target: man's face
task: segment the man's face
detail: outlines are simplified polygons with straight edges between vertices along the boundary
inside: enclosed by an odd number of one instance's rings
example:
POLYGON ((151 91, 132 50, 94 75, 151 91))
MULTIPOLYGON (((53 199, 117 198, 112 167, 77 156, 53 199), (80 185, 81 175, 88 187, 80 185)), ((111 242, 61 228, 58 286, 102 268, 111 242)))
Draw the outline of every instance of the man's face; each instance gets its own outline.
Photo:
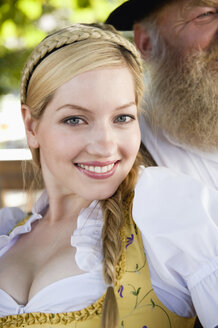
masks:
MULTIPOLYGON (((190 5, 191 0, 184 0, 186 1, 174 2, 168 6, 163 8, 159 13, 157 22, 150 27, 150 31, 146 31, 146 25, 141 24, 141 41, 136 34, 137 32, 135 28, 135 40, 138 40, 138 47, 147 59, 148 77, 147 93, 144 97, 148 99, 149 108, 146 108, 155 128, 160 128, 177 141, 183 143, 205 150, 218 149, 218 14, 215 7, 190 5), (146 40, 146 35, 150 32, 151 44, 150 51, 146 52, 146 47, 142 49, 143 44, 142 40, 146 40)), ((144 42, 144 46, 150 43, 144 42)))
POLYGON ((178 50, 181 54, 186 55, 194 50, 208 50, 213 42, 218 39, 218 0, 198 1, 187 0, 175 1, 163 8, 158 14, 157 24, 160 34, 168 45, 178 50))

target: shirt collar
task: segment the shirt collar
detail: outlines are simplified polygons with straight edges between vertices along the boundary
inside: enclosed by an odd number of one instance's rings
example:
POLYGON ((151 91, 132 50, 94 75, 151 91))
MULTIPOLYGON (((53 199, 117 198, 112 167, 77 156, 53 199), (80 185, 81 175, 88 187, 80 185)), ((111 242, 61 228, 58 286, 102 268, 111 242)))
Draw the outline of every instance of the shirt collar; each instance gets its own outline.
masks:
POLYGON ((175 146, 179 147, 196 155, 204 158, 215 162, 218 163, 218 150, 215 150, 210 152, 202 151, 196 148, 179 142, 175 140, 166 133, 167 132, 162 131, 163 137, 170 143, 175 146))

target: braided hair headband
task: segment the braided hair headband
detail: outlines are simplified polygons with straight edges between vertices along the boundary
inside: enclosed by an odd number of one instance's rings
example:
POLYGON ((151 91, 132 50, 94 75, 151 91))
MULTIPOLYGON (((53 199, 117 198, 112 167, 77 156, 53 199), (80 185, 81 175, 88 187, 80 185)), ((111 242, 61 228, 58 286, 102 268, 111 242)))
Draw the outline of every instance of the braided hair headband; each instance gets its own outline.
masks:
POLYGON ((55 51, 59 49, 72 43, 89 39, 98 39, 107 40, 124 47, 126 49, 131 52, 137 63, 139 65, 140 71, 143 71, 140 56, 134 45, 129 41, 125 38, 120 35, 116 30, 111 27, 106 28, 103 24, 74 24, 74 25, 64 28, 48 36, 43 40, 39 44, 33 51, 28 60, 24 68, 21 81, 21 103, 25 104, 29 82, 34 71, 36 67, 40 64, 42 60, 55 51))

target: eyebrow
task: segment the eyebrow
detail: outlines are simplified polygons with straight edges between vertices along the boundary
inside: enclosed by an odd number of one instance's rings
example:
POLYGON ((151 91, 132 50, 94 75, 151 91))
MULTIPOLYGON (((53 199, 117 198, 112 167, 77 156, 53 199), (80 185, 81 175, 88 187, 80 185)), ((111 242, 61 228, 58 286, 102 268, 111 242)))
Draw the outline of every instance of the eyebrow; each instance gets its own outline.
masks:
POLYGON ((192 0, 191 2, 190 0, 190 5, 203 6, 213 6, 217 7, 217 0, 192 0))
MULTIPOLYGON (((76 104, 65 104, 61 106, 56 109, 56 111, 58 111, 62 109, 63 108, 68 107, 72 109, 75 109, 80 110, 86 112, 91 112, 91 109, 86 108, 76 104)), ((134 101, 132 101, 128 103, 120 106, 115 109, 117 110, 121 110, 131 106, 136 105, 136 102, 134 101)))

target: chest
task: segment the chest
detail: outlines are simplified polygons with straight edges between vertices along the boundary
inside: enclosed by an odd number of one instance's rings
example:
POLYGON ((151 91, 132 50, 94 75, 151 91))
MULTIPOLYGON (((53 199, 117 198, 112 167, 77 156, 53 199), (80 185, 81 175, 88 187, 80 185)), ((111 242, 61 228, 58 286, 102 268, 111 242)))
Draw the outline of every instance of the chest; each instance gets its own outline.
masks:
POLYGON ((71 235, 73 231, 72 227, 65 226, 60 224, 53 228, 48 229, 43 225, 34 224, 30 233, 21 235, 14 245, 0 259, 0 288, 13 297, 18 304, 26 304, 37 292, 56 281, 64 278, 82 273, 76 264, 75 259, 75 255, 76 249, 70 245, 71 235))

